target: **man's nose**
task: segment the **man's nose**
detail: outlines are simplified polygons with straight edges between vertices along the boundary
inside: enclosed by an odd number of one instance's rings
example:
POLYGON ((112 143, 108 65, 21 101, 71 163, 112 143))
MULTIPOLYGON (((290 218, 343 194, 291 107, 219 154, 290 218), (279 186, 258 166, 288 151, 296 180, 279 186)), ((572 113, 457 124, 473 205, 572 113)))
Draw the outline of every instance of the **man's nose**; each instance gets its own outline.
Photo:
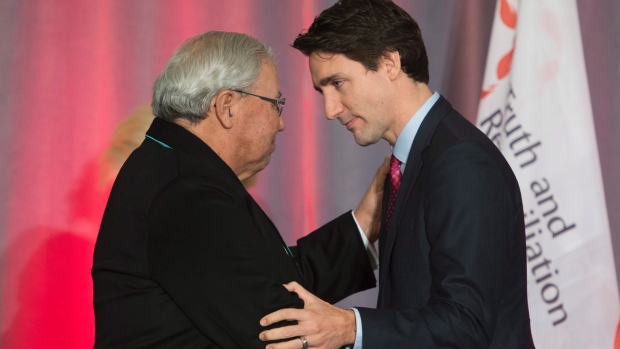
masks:
POLYGON ((326 94, 323 96, 324 100, 325 115, 327 119, 332 120, 338 117, 343 111, 343 107, 341 101, 337 97, 330 94, 326 94))
POLYGON ((279 118, 279 126, 278 130, 279 132, 284 130, 285 128, 285 122, 283 117, 281 115, 279 118))

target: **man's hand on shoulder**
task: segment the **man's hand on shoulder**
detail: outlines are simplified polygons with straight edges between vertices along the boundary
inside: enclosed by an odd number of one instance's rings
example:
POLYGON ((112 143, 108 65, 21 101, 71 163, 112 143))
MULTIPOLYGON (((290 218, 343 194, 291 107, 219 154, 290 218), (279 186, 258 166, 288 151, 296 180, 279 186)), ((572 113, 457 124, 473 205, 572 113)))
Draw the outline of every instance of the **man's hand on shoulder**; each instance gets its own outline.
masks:
POLYGON ((297 325, 293 325, 272 329, 260 333, 259 338, 264 341, 278 340, 290 338, 289 341, 267 345, 266 349, 298 349, 302 347, 301 336, 305 337, 308 347, 326 349, 335 349, 354 343, 356 335, 356 326, 355 315, 352 310, 345 310, 331 305, 323 301, 312 294, 295 282, 283 285, 288 291, 296 293, 305 303, 304 309, 282 309, 265 316, 260 322, 262 326, 267 326, 284 320, 297 321, 297 325))
POLYGON ((370 242, 373 243, 378 239, 381 223, 382 203, 383 198, 384 184, 390 168, 390 158, 386 157, 381 165, 376 172, 372 182, 367 190, 354 213, 356 219, 364 233, 370 242))

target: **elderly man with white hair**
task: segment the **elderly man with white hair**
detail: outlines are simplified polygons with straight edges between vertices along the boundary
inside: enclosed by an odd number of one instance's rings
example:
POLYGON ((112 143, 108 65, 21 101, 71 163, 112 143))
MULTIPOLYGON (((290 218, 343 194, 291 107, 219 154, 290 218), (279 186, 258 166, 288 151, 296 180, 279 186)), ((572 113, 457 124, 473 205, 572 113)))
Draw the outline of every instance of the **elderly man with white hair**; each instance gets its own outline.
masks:
POLYGON ((259 41, 244 34, 217 32, 208 32, 189 39, 174 54, 155 83, 152 108, 156 117, 142 143, 125 162, 114 184, 104 215, 96 245, 92 270, 96 327, 96 348, 263 348, 265 344, 258 339, 260 318, 269 312, 288 307, 303 308, 303 301, 282 286, 294 280, 328 301, 335 302, 351 294, 375 286, 375 280, 368 252, 368 237, 378 234, 382 192, 387 168, 387 162, 378 170, 373 182, 355 211, 346 213, 300 240, 295 248, 288 247, 273 224, 240 182, 266 167, 275 148, 276 135, 286 127, 281 115, 284 106, 271 49, 259 41))

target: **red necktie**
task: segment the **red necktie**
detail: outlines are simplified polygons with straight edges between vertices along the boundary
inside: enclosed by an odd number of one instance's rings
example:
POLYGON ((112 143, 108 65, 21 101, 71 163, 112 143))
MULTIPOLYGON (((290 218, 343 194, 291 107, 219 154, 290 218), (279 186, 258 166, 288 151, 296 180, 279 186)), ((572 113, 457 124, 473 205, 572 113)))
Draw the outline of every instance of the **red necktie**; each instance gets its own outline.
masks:
POLYGON ((386 225, 386 233, 389 228, 390 222, 396 199, 400 187, 401 177, 400 166, 401 162, 393 155, 391 156, 390 177, 390 188, 389 199, 387 208, 386 213, 386 217, 385 221, 386 225))

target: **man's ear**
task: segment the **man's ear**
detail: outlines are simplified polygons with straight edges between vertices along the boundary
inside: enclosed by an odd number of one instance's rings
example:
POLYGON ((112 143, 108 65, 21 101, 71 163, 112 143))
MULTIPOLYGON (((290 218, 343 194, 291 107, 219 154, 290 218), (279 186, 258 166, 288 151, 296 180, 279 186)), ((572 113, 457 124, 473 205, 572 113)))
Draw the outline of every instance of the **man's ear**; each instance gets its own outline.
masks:
POLYGON ((388 77, 392 80, 396 79, 397 76, 402 72, 401 67, 401 63, 400 56, 399 52, 395 50, 396 51, 387 51, 382 55, 380 59, 380 63, 385 67, 388 77))
POLYGON ((212 107, 211 107, 214 112, 214 116, 217 118, 220 123, 224 128, 228 129, 232 128, 233 124, 233 117, 234 113, 230 110, 235 103, 235 98, 236 96, 234 92, 230 90, 224 90, 217 94, 211 103, 212 107))

